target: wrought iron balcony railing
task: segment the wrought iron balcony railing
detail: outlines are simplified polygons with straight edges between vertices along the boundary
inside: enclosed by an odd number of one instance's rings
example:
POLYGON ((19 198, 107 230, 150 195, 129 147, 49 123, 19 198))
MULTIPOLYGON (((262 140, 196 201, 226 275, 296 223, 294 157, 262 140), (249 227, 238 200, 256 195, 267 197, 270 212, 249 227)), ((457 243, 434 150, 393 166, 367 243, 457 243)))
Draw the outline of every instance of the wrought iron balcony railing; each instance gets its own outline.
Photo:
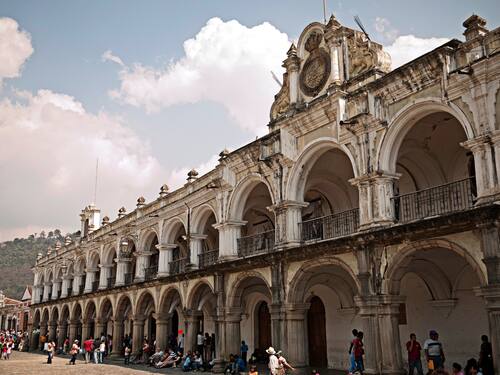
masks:
POLYGON ((115 282, 115 278, 113 277, 109 277, 111 278, 107 278, 107 288, 111 288, 113 287, 115 282))
POLYGON ((248 236, 241 237, 237 241, 238 256, 243 257, 264 253, 269 252, 274 249, 275 237, 275 230, 270 230, 272 231, 263 232, 248 236))
POLYGON ((475 182, 473 177, 461 180, 393 197, 392 200, 395 220, 402 223, 464 210, 468 209, 473 207, 475 198, 474 195, 475 182))
POLYGON ((186 258, 182 258, 180 259, 174 260, 169 263, 169 273, 172 275, 181 273, 185 271, 186 266, 188 259, 186 258))
POLYGON ((99 284, 99 280, 94 281, 92 283, 92 287, 91 291, 94 292, 98 290, 99 284))
POLYGON ((202 268, 215 264, 218 260, 219 255, 219 251, 220 250, 216 249, 215 250, 211 250, 205 251, 198 255, 199 259, 199 267, 202 268))
POLYGON ((125 273, 124 276, 124 283, 125 285, 129 285, 133 283, 134 276, 133 273, 125 273))
POLYGON ((70 296, 72 295, 72 289, 73 291, 72 287, 69 287, 67 290, 67 295, 70 296))
POLYGON ((85 286, 84 284, 83 284, 79 286, 79 294, 83 294, 85 286))
POLYGON ((156 278, 158 271, 158 265, 155 264, 155 265, 150 266, 145 268, 145 280, 151 280, 155 278, 156 278))
POLYGON ((303 241, 315 241, 335 238, 344 236, 357 232, 359 225, 359 209, 357 208, 356 208, 330 215, 303 221, 300 225, 301 232, 303 241))

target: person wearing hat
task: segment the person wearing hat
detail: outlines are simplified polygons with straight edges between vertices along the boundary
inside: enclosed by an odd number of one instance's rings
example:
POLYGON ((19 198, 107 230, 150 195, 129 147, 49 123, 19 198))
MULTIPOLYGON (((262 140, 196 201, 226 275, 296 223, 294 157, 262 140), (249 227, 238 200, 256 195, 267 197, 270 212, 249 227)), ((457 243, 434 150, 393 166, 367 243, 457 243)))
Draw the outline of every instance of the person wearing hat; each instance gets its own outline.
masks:
POLYGON ((279 363, 278 358, 277 358, 275 349, 273 347, 269 347, 266 351, 267 354, 269 354, 269 363, 268 365, 271 375, 278 375, 278 371, 280 366, 279 363))
POLYGON ((429 370, 435 370, 440 369, 444 367, 445 358, 444 353, 441 342, 438 341, 439 336, 436 330, 431 330, 429 333, 429 338, 424 343, 424 349, 428 365, 429 370))
POLYGON ((80 349, 79 344, 78 346, 79 341, 78 340, 74 340, 74 342, 70 351, 71 358, 69 364, 75 365, 76 358, 78 353, 80 349))

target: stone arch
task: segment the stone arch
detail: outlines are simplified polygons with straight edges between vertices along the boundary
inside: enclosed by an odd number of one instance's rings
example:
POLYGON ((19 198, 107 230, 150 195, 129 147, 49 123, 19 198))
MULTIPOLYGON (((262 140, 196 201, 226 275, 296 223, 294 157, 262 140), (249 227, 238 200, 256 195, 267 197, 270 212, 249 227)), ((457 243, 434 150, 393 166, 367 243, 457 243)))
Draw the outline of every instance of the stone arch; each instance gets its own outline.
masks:
POLYGON ((144 250, 148 250, 151 244, 151 242, 156 238, 159 242, 160 236, 158 232, 158 231, 155 227, 151 227, 142 231, 139 237, 139 249, 144 250))
POLYGON ((68 276, 74 276, 74 262, 69 262, 67 265, 66 271, 65 275, 68 276))
POLYGON ((143 315, 148 312, 146 310, 148 304, 152 302, 152 307, 155 312, 157 309, 157 305, 156 300, 152 292, 148 290, 143 290, 137 298, 135 310, 136 315, 143 315))
POLYGON ((242 307, 242 297, 244 293, 253 292, 259 292, 264 295, 271 296, 271 288, 269 284, 265 278, 261 273, 256 271, 250 272, 245 272, 239 275, 229 291, 227 299, 227 305, 233 307, 242 307))
POLYGON ((68 304, 64 304, 61 309, 61 320, 65 321, 69 321, 70 319, 70 309, 68 304))
POLYGON ((302 202, 304 197, 307 178, 315 164, 322 155, 329 150, 338 150, 344 154, 350 161, 354 177, 358 177, 359 173, 354 157, 348 148, 342 145, 339 145, 333 138, 323 137, 312 142, 305 146, 304 149, 291 169, 285 190, 285 197, 289 200, 302 202))
POLYGON ((174 243, 176 239, 175 236, 180 229, 183 228, 185 232, 186 230, 186 226, 182 218, 180 217, 174 217, 167 221, 166 221, 163 227, 162 234, 162 239, 161 243, 174 243))
POLYGON ((71 320, 81 320, 83 315, 83 310, 81 304, 78 302, 76 302, 73 307, 73 308, 71 312, 71 320))
POLYGON ((93 300, 89 300, 86 304, 83 316, 84 321, 88 321, 92 320, 93 321, 97 316, 97 308, 96 304, 93 300))
POLYGON ((436 112, 446 112, 455 118, 463 128, 467 139, 472 139, 475 135, 474 128, 465 115, 457 106, 451 103, 448 105, 443 104, 441 100, 437 98, 427 98, 418 100, 405 106, 394 115, 389 124, 388 129, 379 145, 376 156, 378 164, 379 170, 395 173, 396 163, 401 145, 406 135, 417 122, 426 116, 436 112))
MULTIPOLYGON (((211 286, 208 282, 204 280, 200 280, 193 288, 187 298, 187 308, 195 310, 201 310, 203 306, 206 302, 210 302, 209 299, 213 295, 215 298, 214 292, 211 286)), ((215 308, 215 306, 212 307, 215 308)))
POLYGON ((59 310, 58 306, 54 305, 51 310, 50 315, 50 321, 54 322, 58 322, 58 321, 60 317, 59 310))
POLYGON ((216 211, 212 205, 208 203, 206 203, 198 207, 193 210, 192 229, 194 233, 202 233, 204 228, 205 224, 212 214, 214 215, 216 222, 220 221, 217 215, 216 211))
POLYGON ((50 311, 48 307, 44 307, 42 313, 41 318, 41 322, 46 326, 50 319, 50 311))
POLYGON ((181 310, 183 310, 185 306, 180 290, 176 286, 171 286, 162 292, 159 303, 159 308, 158 310, 161 315, 167 315, 173 312, 177 307, 181 310))
POLYGON ((75 272, 82 273, 85 271, 86 265, 85 258, 82 256, 76 260, 76 263, 75 272))
POLYGON ((129 314, 133 315, 134 313, 134 306, 131 299, 129 295, 125 294, 122 294, 118 299, 116 304, 115 315, 115 319, 122 320, 124 320, 129 314))
POLYGON ((100 256, 98 251, 94 251, 89 254, 87 265, 87 268, 92 269, 96 269, 100 263, 100 256))
POLYGON ((105 246, 102 256, 101 264, 106 265, 112 265, 115 263, 114 261, 118 256, 116 249, 116 244, 105 246))
POLYGON ((108 320, 112 318, 114 310, 112 301, 109 297, 105 297, 101 302, 99 306, 98 311, 97 318, 102 319, 108 320))
POLYGON ((39 328, 41 320, 41 310, 39 309, 35 309, 33 316, 33 327, 35 328, 39 328))
MULTIPOLYGON (((477 277, 481 285, 487 285, 486 272, 484 268, 466 249, 452 241, 444 239, 427 240, 415 241, 401 249, 397 253, 390 261, 384 276, 383 287, 383 291, 389 294, 399 294, 400 282, 402 278, 408 271, 408 267, 413 259, 411 255, 419 251, 425 251, 438 249, 449 250, 465 260, 468 265, 470 266, 477 277)), ((439 296, 444 294, 451 297, 452 290, 452 286, 448 280, 445 284, 442 279, 435 279, 439 276, 431 276, 425 272, 425 268, 414 270, 410 270, 422 277, 427 283, 431 295, 439 296), (449 290, 446 293, 442 291, 443 284, 448 286, 449 290)), ((424 266, 430 267, 428 263, 424 266)))
POLYGON ((354 296, 358 294, 360 290, 360 285, 352 269, 344 262, 337 258, 329 257, 311 261, 303 264, 294 276, 289 285, 287 299, 288 303, 302 303, 307 302, 310 297, 306 294, 312 286, 320 284, 330 288, 338 297, 342 308, 354 308, 354 296))
POLYGON ((266 179, 259 174, 255 173, 251 173, 237 183, 229 199, 227 217, 230 220, 240 220, 242 219, 246 201, 253 190, 260 184, 264 184, 267 188, 272 204, 275 204, 276 200, 271 186, 266 179))

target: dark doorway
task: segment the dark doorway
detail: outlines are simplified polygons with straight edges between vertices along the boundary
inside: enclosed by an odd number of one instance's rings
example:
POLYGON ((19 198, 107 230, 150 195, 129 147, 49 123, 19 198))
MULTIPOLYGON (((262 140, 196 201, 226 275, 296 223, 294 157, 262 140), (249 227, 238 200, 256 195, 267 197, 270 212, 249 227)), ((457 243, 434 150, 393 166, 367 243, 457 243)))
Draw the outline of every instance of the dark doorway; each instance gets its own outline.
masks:
POLYGON ((307 316, 308 333, 309 353, 309 365, 317 367, 327 367, 326 329, 325 310, 324 305, 320 298, 315 295, 310 301, 310 307, 307 316))
POLYGON ((257 332, 258 338, 257 343, 258 347, 261 351, 271 346, 271 319, 269 310, 267 302, 261 302, 258 307, 257 314, 257 332))
POLYGON ((174 310, 171 320, 171 328, 172 332, 170 332, 176 336, 174 337, 177 337, 179 328, 179 319, 178 314, 176 310, 174 310))

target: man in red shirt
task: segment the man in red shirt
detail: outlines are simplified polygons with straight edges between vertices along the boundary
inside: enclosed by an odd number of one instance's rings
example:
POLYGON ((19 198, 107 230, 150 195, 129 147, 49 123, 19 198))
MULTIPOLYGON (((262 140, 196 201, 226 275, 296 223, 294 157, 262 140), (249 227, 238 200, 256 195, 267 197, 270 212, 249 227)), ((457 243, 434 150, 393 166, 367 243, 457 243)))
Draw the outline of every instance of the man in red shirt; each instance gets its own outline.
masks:
POLYGON ((406 342, 406 346, 408 353, 409 375, 414 375, 414 369, 416 369, 419 375, 423 375, 422 365, 421 360, 421 347, 420 343, 416 340, 416 336, 413 332, 410 335, 410 341, 406 342))
POLYGON ((92 337, 91 337, 86 340, 85 340, 83 344, 85 352, 85 363, 87 363, 91 362, 92 354, 94 348, 93 347, 93 342, 94 342, 92 337))

